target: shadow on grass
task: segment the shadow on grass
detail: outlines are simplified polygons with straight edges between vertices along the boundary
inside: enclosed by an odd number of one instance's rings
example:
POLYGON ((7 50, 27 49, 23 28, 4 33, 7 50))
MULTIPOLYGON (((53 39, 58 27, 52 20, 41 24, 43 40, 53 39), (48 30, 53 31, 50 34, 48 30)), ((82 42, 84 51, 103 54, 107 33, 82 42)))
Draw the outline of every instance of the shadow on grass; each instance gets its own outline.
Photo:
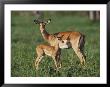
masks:
POLYGON ((50 78, 52 76, 58 77, 61 76, 61 73, 52 67, 49 67, 49 72, 48 70, 50 78))
POLYGON ((85 69, 83 67, 79 65, 80 66, 70 66, 67 71, 67 77, 77 77, 81 75, 81 72, 85 69))
POLYGON ((61 73, 54 68, 53 67, 49 67, 45 70, 44 68, 37 70, 36 71, 36 76, 39 77, 60 77, 61 75, 61 73), (43 74, 43 75, 42 76, 42 74, 43 74))
POLYGON ((75 65, 73 66, 69 66, 68 69, 64 68, 58 71, 54 68, 53 67, 49 67, 46 69, 43 68, 37 71, 36 74, 37 77, 95 77, 93 76, 99 77, 100 76, 98 73, 98 76, 96 70, 93 69, 86 66, 75 65))

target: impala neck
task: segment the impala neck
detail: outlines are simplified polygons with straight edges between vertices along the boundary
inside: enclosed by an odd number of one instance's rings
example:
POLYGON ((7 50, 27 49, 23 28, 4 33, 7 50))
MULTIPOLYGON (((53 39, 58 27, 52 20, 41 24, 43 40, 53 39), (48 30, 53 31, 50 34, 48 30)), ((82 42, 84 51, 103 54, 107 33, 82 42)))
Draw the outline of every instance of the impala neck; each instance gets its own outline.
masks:
POLYGON ((48 40, 49 34, 45 29, 45 28, 40 27, 40 30, 42 35, 44 39, 44 40, 48 40))

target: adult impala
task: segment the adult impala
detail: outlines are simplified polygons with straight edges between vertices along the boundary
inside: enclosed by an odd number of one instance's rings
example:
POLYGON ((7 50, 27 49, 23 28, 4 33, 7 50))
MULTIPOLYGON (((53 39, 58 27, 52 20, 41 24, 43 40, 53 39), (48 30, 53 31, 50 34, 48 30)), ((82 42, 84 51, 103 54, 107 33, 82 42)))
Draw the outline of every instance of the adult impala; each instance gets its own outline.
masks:
POLYGON ((45 20, 41 20, 43 21, 36 19, 33 21, 37 24, 39 24, 41 33, 44 39, 45 40, 52 46, 56 45, 55 44, 55 39, 54 35, 57 35, 58 37, 63 36, 62 39, 64 42, 65 40, 65 44, 62 44, 58 46, 62 49, 67 48, 73 48, 73 49, 77 55, 80 60, 80 64, 82 65, 85 64, 85 60, 86 56, 85 56, 83 48, 84 48, 85 41, 85 37, 82 33, 78 32, 68 31, 64 32, 60 32, 53 34, 49 34, 46 30, 45 25, 50 23, 51 21, 51 19, 45 20))

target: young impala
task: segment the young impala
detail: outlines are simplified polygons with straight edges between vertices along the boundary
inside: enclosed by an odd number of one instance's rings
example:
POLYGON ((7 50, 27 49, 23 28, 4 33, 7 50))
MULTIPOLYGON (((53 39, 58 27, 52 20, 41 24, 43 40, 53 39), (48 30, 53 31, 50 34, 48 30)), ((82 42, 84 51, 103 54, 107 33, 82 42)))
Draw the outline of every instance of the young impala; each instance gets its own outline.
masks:
POLYGON ((78 32, 69 31, 63 32, 59 32, 54 34, 50 34, 46 31, 45 26, 47 24, 51 22, 51 19, 46 20, 44 21, 43 19, 43 21, 35 19, 34 21, 35 23, 40 25, 40 30, 42 35, 45 41, 46 40, 51 46, 55 45, 55 39, 54 35, 60 36, 64 36, 62 38, 62 40, 66 42, 67 40, 67 44, 59 45, 59 46, 61 49, 66 48, 73 48, 73 49, 79 58, 80 60, 80 64, 82 64, 80 65, 85 64, 85 60, 86 56, 85 56, 83 48, 84 48, 85 41, 85 37, 82 33, 78 32))
POLYGON ((35 61, 35 66, 38 71, 38 67, 40 62, 44 55, 46 55, 51 56, 54 61, 56 69, 58 70, 58 68, 61 68, 61 60, 60 62, 61 49, 59 47, 59 43, 64 43, 61 38, 62 37, 58 37, 54 36, 55 38, 55 45, 53 46, 51 46, 43 44, 38 45, 36 48, 37 57, 35 61))

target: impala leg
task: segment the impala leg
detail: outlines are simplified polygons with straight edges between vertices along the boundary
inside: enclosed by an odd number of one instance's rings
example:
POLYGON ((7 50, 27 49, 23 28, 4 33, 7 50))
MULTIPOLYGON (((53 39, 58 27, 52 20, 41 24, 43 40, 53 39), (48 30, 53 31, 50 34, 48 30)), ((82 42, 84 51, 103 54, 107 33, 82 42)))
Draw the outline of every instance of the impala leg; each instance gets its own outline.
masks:
POLYGON ((53 58, 56 69, 58 70, 58 66, 57 62, 56 57, 51 57, 53 58))
POLYGON ((59 68, 61 68, 62 67, 61 60, 59 63, 59 68))
POLYGON ((61 68, 62 65, 61 64, 60 54, 59 56, 58 54, 57 58, 58 68, 61 68))
POLYGON ((43 57, 43 50, 38 46, 36 49, 36 51, 37 57, 35 61, 35 66, 37 70, 39 65, 39 64, 41 60, 43 57))
POLYGON ((83 49, 79 49, 79 50, 82 55, 83 61, 84 66, 86 62, 86 57, 84 53, 84 50, 83 49))
POLYGON ((43 57, 42 55, 41 57, 37 57, 35 64, 36 64, 36 69, 38 70, 39 63, 40 63, 43 57))
POLYGON ((74 48, 75 53, 76 53, 80 60, 80 64, 83 65, 85 65, 85 57, 82 51, 78 48, 74 48))
POLYGON ((35 68, 37 65, 37 63, 40 57, 37 57, 35 61, 35 68))

